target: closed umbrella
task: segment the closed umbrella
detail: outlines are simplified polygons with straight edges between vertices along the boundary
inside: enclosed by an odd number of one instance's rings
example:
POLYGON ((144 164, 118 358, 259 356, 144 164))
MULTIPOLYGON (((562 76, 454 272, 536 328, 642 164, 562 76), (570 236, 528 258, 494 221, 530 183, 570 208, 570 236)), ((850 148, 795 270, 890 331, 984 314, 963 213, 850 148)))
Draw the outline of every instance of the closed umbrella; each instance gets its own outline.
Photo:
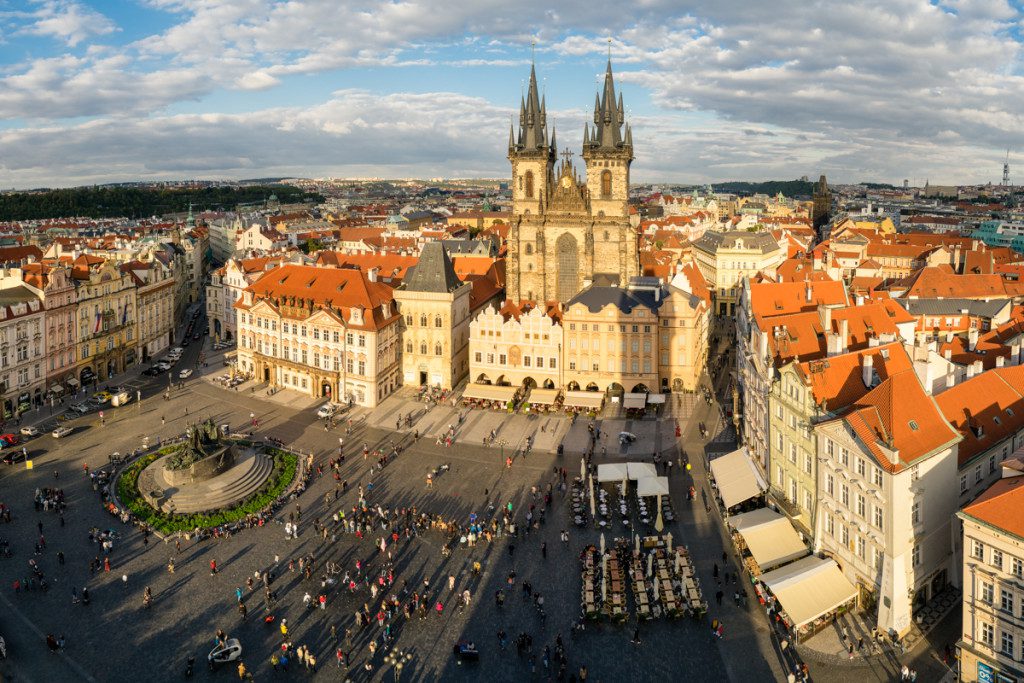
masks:
POLYGON ((638 533, 635 536, 635 546, 636 552, 640 553, 641 545, 641 539, 638 533))
POLYGON ((586 463, 585 458, 581 458, 581 467, 580 471, 581 479, 583 479, 586 475, 586 463))
POLYGON ((672 540, 673 540, 671 532, 669 532, 665 535, 666 541, 667 552, 671 553, 672 549, 672 540))
POLYGON ((657 517, 655 523, 655 529, 660 533, 664 528, 664 524, 662 514, 661 500, 661 496, 659 494, 656 499, 657 511, 657 517))
POLYGON ((591 474, 588 478, 590 508, 591 518, 595 517, 596 512, 595 505, 595 501, 593 481, 593 477, 591 474))
POLYGON ((606 538, 604 533, 602 531, 600 538, 600 549, 602 556, 605 554, 606 544, 606 538))
POLYGON ((647 570, 646 575, 649 579, 653 574, 653 562, 654 556, 652 551, 647 557, 647 570))

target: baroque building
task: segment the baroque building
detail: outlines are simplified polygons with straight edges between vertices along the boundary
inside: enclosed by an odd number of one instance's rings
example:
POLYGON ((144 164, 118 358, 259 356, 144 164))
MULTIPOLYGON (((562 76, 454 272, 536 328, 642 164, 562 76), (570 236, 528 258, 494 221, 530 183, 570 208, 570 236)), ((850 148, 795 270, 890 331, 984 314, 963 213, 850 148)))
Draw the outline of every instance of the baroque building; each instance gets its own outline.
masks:
POLYGON ((628 203, 629 171, 633 156, 632 134, 625 115, 621 94, 616 98, 611 63, 609 59, 602 93, 595 97, 593 127, 585 123, 582 154, 587 177, 579 177, 568 149, 562 153, 563 160, 556 170, 557 141, 553 125, 549 131, 545 102, 538 92, 535 70, 531 67, 528 93, 521 102, 518 134, 510 125, 508 155, 512 168, 513 213, 508 241, 508 298, 514 301, 526 300, 566 302, 590 284, 626 286, 630 278, 640 274, 636 230, 630 225, 628 203))

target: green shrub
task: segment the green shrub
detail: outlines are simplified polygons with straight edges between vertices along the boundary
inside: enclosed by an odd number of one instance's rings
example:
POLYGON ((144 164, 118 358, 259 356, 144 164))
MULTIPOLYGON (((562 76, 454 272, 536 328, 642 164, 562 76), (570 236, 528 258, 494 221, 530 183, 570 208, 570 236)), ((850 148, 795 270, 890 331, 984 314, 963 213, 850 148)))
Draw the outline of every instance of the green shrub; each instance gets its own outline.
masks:
POLYGON ((297 472, 298 456, 282 449, 270 448, 263 451, 274 459, 274 469, 261 491, 229 508, 205 513, 187 514, 167 514, 150 506, 138 489, 138 479, 142 471, 159 458, 176 450, 178 446, 167 446, 137 460, 124 470, 117 482, 116 489, 118 497, 124 507, 139 521, 162 533, 190 532, 197 528, 209 528, 238 521, 269 506, 286 491, 294 480, 297 472))

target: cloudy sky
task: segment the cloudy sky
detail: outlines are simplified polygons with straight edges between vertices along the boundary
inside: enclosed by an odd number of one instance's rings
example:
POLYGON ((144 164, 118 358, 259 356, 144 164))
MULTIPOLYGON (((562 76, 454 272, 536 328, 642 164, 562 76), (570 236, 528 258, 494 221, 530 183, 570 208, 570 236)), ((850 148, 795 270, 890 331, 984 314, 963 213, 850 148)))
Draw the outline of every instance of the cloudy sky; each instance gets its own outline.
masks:
POLYGON ((0 0, 0 188, 21 188, 141 179, 238 178, 280 175, 355 177, 505 177, 507 130, 529 70, 532 47, 560 144, 577 148, 609 48, 634 128, 636 180, 691 182, 788 178, 827 173, 830 180, 953 183, 998 181, 1008 147, 1017 182, 1024 182, 1024 74, 1021 67, 1022 9, 1019 0, 900 0, 815 2, 806 0, 651 0, 473 1, 257 0, 0 0))

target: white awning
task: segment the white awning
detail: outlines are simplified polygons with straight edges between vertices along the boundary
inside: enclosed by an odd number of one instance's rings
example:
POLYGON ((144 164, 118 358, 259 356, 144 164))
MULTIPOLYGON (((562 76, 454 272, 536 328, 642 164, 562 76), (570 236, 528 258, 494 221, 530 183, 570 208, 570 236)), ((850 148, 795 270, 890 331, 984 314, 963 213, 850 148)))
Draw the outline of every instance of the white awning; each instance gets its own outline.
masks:
POLYGON ((513 398, 517 391, 518 387, 508 386, 488 385, 469 383, 463 393, 462 397, 467 399, 492 400, 507 402, 513 398))
POLYGON ((598 482, 620 482, 628 478, 628 469, 626 463, 605 463, 598 466, 597 478, 598 482))
POLYGON ((560 392, 558 389, 551 389, 533 388, 528 397, 527 401, 532 404, 549 405, 554 404, 558 397, 560 392))
POLYGON ((647 400, 647 394, 641 393, 625 393, 623 401, 623 407, 626 409, 636 409, 645 407, 647 400))
POLYGON ((653 463, 641 462, 631 462, 627 464, 628 474, 628 478, 634 480, 638 480, 642 478, 657 477, 657 471, 653 463))
POLYGON ((666 398, 665 394, 661 393, 654 394, 647 395, 647 404, 663 404, 666 402, 666 398))
POLYGON ((657 477, 644 477, 637 480, 637 496, 665 496, 669 495, 669 486, 668 477, 664 476, 657 477))
POLYGON ((762 575, 759 579, 768 586, 790 618, 796 628, 802 627, 855 598, 858 591, 843 574, 834 560, 811 556, 762 575))
POLYGON ((759 484, 759 480, 754 465, 750 462, 746 449, 743 448, 719 457, 711 461, 710 467, 722 499, 727 509, 758 495, 764 490, 759 484))
POLYGON ((752 555, 762 571, 766 571, 790 561, 808 555, 810 552, 786 517, 768 508, 761 508, 753 511, 729 517, 728 522, 743 538, 752 555))
POLYGON ((604 398, 604 394, 599 392, 579 391, 567 391, 562 405, 573 407, 599 409, 603 403, 604 398))
POLYGON ((79 386, 79 382, 77 378, 71 377, 65 382, 70 386, 79 386))

